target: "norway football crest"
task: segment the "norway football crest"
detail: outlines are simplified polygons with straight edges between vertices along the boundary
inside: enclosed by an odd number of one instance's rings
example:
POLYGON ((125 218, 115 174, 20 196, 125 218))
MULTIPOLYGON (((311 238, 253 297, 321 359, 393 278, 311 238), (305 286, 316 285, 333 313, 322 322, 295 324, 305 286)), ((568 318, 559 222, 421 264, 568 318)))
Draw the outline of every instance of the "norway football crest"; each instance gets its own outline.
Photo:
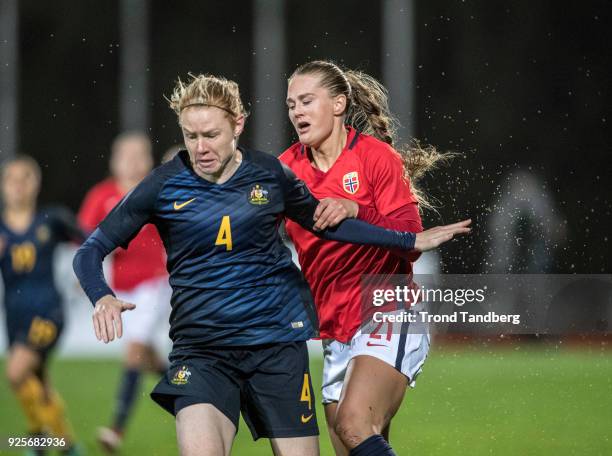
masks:
POLYGON ((349 172, 343 176, 343 187, 344 191, 350 194, 354 194, 358 191, 359 187, 359 177, 357 172, 349 172))

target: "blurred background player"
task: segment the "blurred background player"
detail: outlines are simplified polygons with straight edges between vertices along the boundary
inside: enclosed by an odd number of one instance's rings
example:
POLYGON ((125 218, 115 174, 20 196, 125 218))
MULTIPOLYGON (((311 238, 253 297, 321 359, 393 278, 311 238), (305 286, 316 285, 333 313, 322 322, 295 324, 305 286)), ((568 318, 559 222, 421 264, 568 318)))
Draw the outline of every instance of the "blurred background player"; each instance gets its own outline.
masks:
MULTIPOLYGON (((4 162, 1 172, 1 185, 3 206, 0 221, 0 264, 5 290, 4 297, 9 349, 6 367, 7 378, 25 414, 31 435, 56 437, 65 439, 64 454, 81 454, 74 444, 74 434, 66 416, 63 401, 52 386, 48 374, 47 363, 49 355, 57 343, 64 325, 64 316, 60 295, 55 285, 53 271, 53 255, 59 243, 70 241, 82 242, 84 237, 73 215, 66 210, 58 208, 37 209, 36 204, 41 182, 40 167, 32 157, 21 155, 4 162)), ((44 454, 43 450, 32 450, 33 454, 44 454)))
MULTIPOLYGON (((167 330, 170 308, 170 289, 165 264, 165 251, 156 229, 153 225, 145 225, 138 235, 131 241, 127 249, 116 249, 111 262, 111 283, 120 299, 137 304, 137 310, 125 316, 129 322, 126 334, 126 351, 122 376, 117 393, 117 398, 111 426, 98 429, 98 441, 107 452, 115 452, 121 445, 128 418, 133 408, 138 391, 141 374, 147 371, 161 374, 165 372, 166 364, 159 355, 153 343, 157 327, 167 330)), ((138 132, 124 132, 113 141, 110 165, 111 176, 95 186, 86 195, 78 216, 82 227, 88 232, 92 232, 117 203, 143 179, 153 169, 153 160, 151 142, 145 134, 138 132)))
MULTIPOLYGON (((418 208, 419 192, 411 187, 408 175, 418 177, 444 157, 433 149, 393 150, 394 127, 385 89, 379 82, 362 72, 344 71, 330 61, 313 61, 298 67, 289 80, 287 102, 290 119, 300 139, 280 157, 322 202, 315 213, 315 228, 322 229, 335 225, 346 217, 358 218, 373 224, 396 230, 418 232, 423 230, 418 208)), ((287 221, 286 229, 296 247, 300 264, 315 297, 324 349, 324 362, 322 394, 329 431, 337 455, 394 455, 388 443, 389 422, 400 406, 408 384, 412 384, 419 373, 429 350, 429 334, 401 334, 385 327, 370 334, 361 331, 361 278, 363 274, 409 274, 418 255, 408 256, 371 246, 338 243, 316 237, 291 221, 287 221)))

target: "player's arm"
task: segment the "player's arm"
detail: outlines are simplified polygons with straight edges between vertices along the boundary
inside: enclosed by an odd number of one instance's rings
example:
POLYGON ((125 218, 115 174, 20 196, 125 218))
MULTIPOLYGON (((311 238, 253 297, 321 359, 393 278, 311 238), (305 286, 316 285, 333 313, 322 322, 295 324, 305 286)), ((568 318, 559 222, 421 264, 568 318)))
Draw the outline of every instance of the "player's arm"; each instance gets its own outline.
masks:
POLYGON ((94 306, 93 321, 96 337, 106 343, 113 340, 116 332, 118 338, 122 336, 122 327, 121 312, 135 308, 133 304, 123 302, 117 299, 105 280, 102 267, 104 258, 119 246, 126 248, 131 240, 135 237, 143 226, 150 222, 155 209, 155 204, 160 183, 155 174, 151 174, 131 192, 123 198, 101 223, 78 250, 73 261, 73 268, 84 291, 94 306))
POLYGON ((309 231, 325 239, 358 244, 367 244, 392 249, 413 250, 424 251, 433 249, 450 239, 455 235, 469 232, 469 220, 450 225, 435 228, 419 234, 412 232, 392 230, 375 226, 359 220, 351 219, 346 219, 336 226, 320 231, 314 229, 314 215, 319 202, 310 192, 304 183, 296 177, 290 169, 283 165, 283 171, 285 202, 285 215, 309 231))
POLYGON ((317 230, 322 230, 328 227, 337 225, 343 220, 347 218, 355 218, 371 224, 394 230, 415 232, 419 232, 423 230, 420 216, 418 212, 418 205, 414 202, 410 202, 398 207, 385 215, 382 214, 375 208, 359 204, 353 200, 341 198, 325 198, 320 201, 315 212, 314 217, 315 223, 314 228, 317 230))
POLYGON ((80 244, 85 240, 87 236, 85 232, 79 224, 73 212, 64 207, 56 207, 53 211, 55 225, 60 238, 66 241, 72 241, 80 244))
MULTIPOLYGON (((423 231, 417 200, 412 192, 409 181, 404 175, 404 166, 400 156, 390 148, 379 151, 374 158, 367 156, 364 164, 365 174, 373 196, 373 206, 365 206, 349 199, 335 198, 326 198, 321 201, 315 213, 315 229, 322 229, 336 225, 345 218, 356 218, 377 226, 400 231, 419 232, 423 231)), ((418 260, 419 252, 404 252, 395 250, 394 253, 402 257, 406 257, 411 261, 418 260)))

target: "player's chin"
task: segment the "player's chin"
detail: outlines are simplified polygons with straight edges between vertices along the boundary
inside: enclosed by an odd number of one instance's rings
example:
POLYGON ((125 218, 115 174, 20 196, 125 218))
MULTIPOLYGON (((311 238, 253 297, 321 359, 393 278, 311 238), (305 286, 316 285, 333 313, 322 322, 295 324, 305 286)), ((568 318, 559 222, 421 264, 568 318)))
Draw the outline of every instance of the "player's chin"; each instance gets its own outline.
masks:
POLYGON ((204 163, 199 163, 198 162, 197 167, 200 172, 204 174, 214 174, 218 172, 219 170, 219 166, 218 162, 214 161, 216 162, 204 163))
POLYGON ((298 138, 300 143, 308 147, 313 147, 315 142, 312 133, 309 131, 307 131, 302 133, 298 132, 298 138))

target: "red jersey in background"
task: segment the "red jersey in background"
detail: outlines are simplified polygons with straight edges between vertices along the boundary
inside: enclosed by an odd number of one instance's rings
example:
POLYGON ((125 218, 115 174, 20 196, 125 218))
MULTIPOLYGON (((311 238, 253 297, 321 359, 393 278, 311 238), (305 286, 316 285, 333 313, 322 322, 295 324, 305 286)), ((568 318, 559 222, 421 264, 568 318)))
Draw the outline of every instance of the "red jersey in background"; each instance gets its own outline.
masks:
MULTIPOLYGON (((121 291, 128 291, 133 289, 138 285, 146 281, 167 275, 165 263, 166 259, 164 246, 154 225, 146 224, 130 243, 127 250, 118 248, 113 254, 112 267, 112 288, 121 291)), ((94 186, 86 195, 78 215, 79 222, 86 231, 91 232, 95 230, 98 225, 122 198, 124 194, 113 179, 109 178, 94 186)))

